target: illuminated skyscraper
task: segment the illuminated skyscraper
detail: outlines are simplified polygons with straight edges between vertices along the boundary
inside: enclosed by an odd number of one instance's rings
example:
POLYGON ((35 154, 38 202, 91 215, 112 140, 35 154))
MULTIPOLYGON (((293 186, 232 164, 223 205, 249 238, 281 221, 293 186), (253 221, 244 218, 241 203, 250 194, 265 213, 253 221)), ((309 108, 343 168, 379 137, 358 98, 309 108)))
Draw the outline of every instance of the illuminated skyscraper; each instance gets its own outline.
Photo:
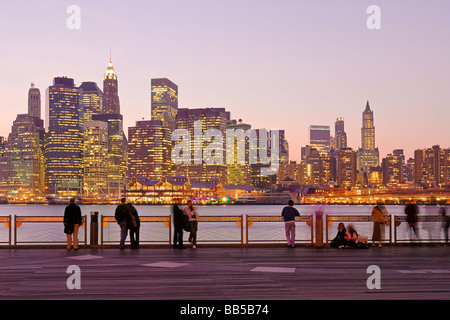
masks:
POLYGON ((340 117, 339 119, 338 117, 335 123, 335 140, 336 150, 340 150, 342 148, 347 148, 347 137, 346 133, 344 129, 344 119, 340 117))
POLYGON ((84 130, 83 138, 83 192, 85 196, 103 196, 108 194, 108 123, 103 121, 86 121, 83 126, 84 130))
POLYGON ((414 150, 414 178, 416 184, 423 184, 434 188, 440 184, 445 184, 450 182, 450 148, 445 149, 441 149, 439 145, 435 145, 430 148, 414 150))
POLYGON ((108 114, 120 114, 120 104, 118 92, 118 81, 117 76, 114 70, 111 60, 108 65, 107 70, 104 76, 103 89, 103 113, 108 114))
POLYGON ((316 125, 311 125, 309 128, 309 137, 310 141, 309 145, 310 147, 315 149, 321 153, 328 153, 330 150, 330 127, 328 126, 316 125))
POLYGON ((178 86, 167 78, 159 78, 151 80, 151 110, 152 120, 159 120, 163 121, 166 126, 170 128, 172 132, 175 128, 176 124, 176 118, 178 110, 178 86))
POLYGON ((392 185, 397 184, 403 180, 403 168, 402 155, 392 153, 387 155, 382 160, 382 165, 381 163, 383 182, 384 185, 392 185))
POLYGON ((349 148, 343 148, 338 151, 337 166, 337 174, 336 172, 337 183, 339 186, 349 188, 355 186, 357 173, 356 166, 356 152, 349 148))
POLYGON ((240 118, 239 121, 233 120, 228 121, 227 130, 244 130, 244 135, 241 137, 243 141, 238 141, 240 136, 236 135, 234 139, 234 156, 233 163, 227 163, 227 185, 251 185, 251 169, 249 161, 249 145, 248 138, 245 137, 245 131, 251 129, 251 125, 243 123, 240 118), (245 146, 245 155, 244 164, 240 163, 242 161, 238 161, 238 146, 245 146))
POLYGON ((47 89, 46 124, 48 126, 46 144, 46 188, 48 193, 52 193, 70 194, 74 195, 79 194, 82 179, 83 121, 82 95, 79 88, 74 86, 74 80, 66 77, 58 77, 54 79, 53 85, 47 89))
MULTIPOLYGON (((217 152, 223 154, 223 159, 225 159, 225 140, 227 124, 230 119, 230 113, 223 108, 201 108, 193 109, 183 108, 178 110, 176 118, 176 129, 187 129, 191 136, 194 137, 194 123, 198 121, 202 122, 201 131, 203 135, 208 129, 218 129, 221 133, 223 137, 223 141, 219 142, 224 146, 217 152)), ((176 175, 186 176, 199 181, 209 181, 212 179, 219 179, 222 184, 226 184, 227 178, 227 167, 225 161, 221 164, 206 164, 203 158, 206 148, 209 143, 204 139, 197 145, 198 141, 195 139, 191 139, 191 150, 202 150, 202 158, 196 158, 196 153, 192 151, 191 160, 191 164, 182 164, 176 166, 176 175), (197 164, 199 162, 202 164, 197 164)))
POLYGON ((83 91, 83 96, 82 100, 84 108, 84 121, 88 121, 92 120, 93 115, 101 114, 103 111, 103 94, 102 92, 95 82, 83 82, 80 87, 83 91))
POLYGON ((6 143, 3 156, 6 167, 3 174, 9 191, 14 190, 23 194, 34 195, 39 195, 44 193, 44 135, 43 120, 26 114, 19 114, 14 122, 6 143))
POLYGON ((370 108, 369 102, 367 101, 366 107, 363 113, 362 119, 361 140, 361 148, 358 149, 357 156, 357 171, 368 174, 371 167, 379 167, 379 153, 378 148, 375 148, 375 130, 373 112, 370 108))
POLYGON ((147 121, 137 121, 135 127, 128 127, 128 176, 130 180, 132 177, 148 179, 161 179, 161 176, 173 175, 173 164, 171 160, 171 140, 170 129, 164 126, 161 120, 149 120, 147 121))
POLYGON ((35 117, 39 119, 41 119, 41 100, 40 91, 37 87, 36 89, 34 83, 32 83, 28 95, 28 113, 30 116, 35 117))

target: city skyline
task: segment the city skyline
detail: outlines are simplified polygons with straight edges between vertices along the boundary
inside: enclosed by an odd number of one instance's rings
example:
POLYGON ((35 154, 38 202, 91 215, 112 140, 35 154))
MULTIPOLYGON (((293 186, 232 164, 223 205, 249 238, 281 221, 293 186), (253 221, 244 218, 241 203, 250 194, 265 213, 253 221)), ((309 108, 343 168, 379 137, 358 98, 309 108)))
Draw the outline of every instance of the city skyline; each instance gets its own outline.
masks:
POLYGON ((374 111, 380 159, 396 149, 404 149, 406 158, 414 157, 414 149, 426 148, 436 144, 448 147, 448 137, 445 121, 450 115, 445 92, 450 85, 448 77, 450 66, 447 57, 450 52, 448 44, 436 41, 449 24, 442 8, 450 6, 445 1, 435 8, 419 2, 412 5, 405 1, 394 4, 379 0, 382 15, 381 30, 369 30, 366 26, 368 1, 339 3, 327 2, 321 6, 312 3, 285 1, 281 7, 267 1, 234 3, 240 10, 233 10, 229 3, 218 2, 208 5, 203 1, 195 1, 189 6, 178 1, 164 3, 135 1, 142 10, 132 10, 117 3, 79 1, 82 23, 81 30, 68 30, 66 24, 68 2, 39 1, 22 6, 12 3, 1 3, 0 26, 4 30, 14 28, 14 34, 1 34, 2 43, 9 48, 3 60, 9 62, 3 69, 7 76, 0 78, 0 107, 3 111, 0 136, 7 136, 17 113, 27 112, 27 91, 32 81, 43 93, 57 75, 74 78, 77 87, 88 80, 101 85, 111 48, 113 64, 121 82, 119 92, 125 132, 138 120, 151 118, 151 96, 150 87, 152 78, 169 78, 179 86, 179 108, 223 107, 230 111, 233 118, 240 119, 256 128, 284 129, 290 145, 290 159, 300 161, 300 148, 308 144, 308 126, 313 125, 333 125, 338 116, 345 119, 348 146, 357 150, 360 145, 360 113, 367 99, 374 111), (160 34, 160 29, 180 32, 174 42, 160 34), (173 16, 165 18, 156 14, 172 8, 173 16), (144 19, 150 11, 152 19, 144 19), (136 43, 135 38, 145 41, 136 43))

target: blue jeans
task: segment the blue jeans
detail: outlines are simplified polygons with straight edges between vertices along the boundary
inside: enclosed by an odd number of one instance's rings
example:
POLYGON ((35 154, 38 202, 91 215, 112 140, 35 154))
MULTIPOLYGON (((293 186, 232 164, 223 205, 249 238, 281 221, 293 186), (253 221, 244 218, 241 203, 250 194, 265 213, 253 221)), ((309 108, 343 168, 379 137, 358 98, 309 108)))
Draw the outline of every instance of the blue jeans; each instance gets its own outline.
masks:
POLYGON ((121 229, 120 237, 121 235, 120 241, 119 248, 124 248, 125 246, 125 241, 127 237, 128 233, 127 223, 125 222, 120 222, 119 225, 121 229))

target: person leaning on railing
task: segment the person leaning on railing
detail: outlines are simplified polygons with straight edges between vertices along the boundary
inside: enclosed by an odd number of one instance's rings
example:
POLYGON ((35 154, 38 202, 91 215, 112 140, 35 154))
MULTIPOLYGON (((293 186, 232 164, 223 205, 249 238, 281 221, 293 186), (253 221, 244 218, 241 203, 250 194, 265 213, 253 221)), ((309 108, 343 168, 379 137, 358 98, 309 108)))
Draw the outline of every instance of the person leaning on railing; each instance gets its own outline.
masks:
POLYGON ((75 204, 75 199, 70 197, 70 204, 65 208, 64 217, 64 233, 66 233, 67 239, 67 248, 69 251, 72 247, 75 251, 79 249, 78 244, 78 233, 79 227, 82 223, 81 210, 79 206, 75 204), (72 235, 73 237, 73 244, 72 241, 72 235))
POLYGON ((295 217, 300 215, 297 209, 293 207, 294 203, 292 200, 288 200, 288 206, 284 207, 281 214, 283 217, 285 224, 285 231, 287 243, 288 247, 293 248, 295 247, 295 217))

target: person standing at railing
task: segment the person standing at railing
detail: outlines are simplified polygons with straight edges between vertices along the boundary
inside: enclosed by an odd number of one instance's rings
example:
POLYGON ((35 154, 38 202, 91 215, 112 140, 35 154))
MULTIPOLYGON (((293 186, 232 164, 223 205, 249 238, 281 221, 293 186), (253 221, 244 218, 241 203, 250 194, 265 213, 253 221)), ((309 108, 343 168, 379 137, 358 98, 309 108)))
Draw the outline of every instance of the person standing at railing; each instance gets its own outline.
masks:
POLYGON ((67 239, 67 248, 69 251, 72 247, 75 251, 79 249, 78 242, 78 230, 82 223, 82 219, 81 210, 79 206, 75 204, 75 199, 70 197, 70 204, 65 208, 64 217, 63 222, 64 220, 64 233, 66 233, 67 239))
POLYGON ((440 213, 442 218, 442 226, 445 238, 445 246, 448 247, 448 233, 450 225, 450 217, 446 215, 446 210, 445 206, 442 206, 439 210, 440 213))
POLYGON ((184 207, 183 212, 187 217, 188 215, 189 223, 189 231, 190 229, 189 241, 192 246, 192 248, 196 248, 197 237, 198 225, 198 215, 196 209, 193 205, 191 200, 187 200, 187 206, 184 207))
POLYGON ((418 240, 420 239, 419 235, 418 222, 418 209, 417 205, 412 201, 409 201, 405 208, 405 213, 407 217, 407 223, 409 227, 410 238, 410 242, 413 246, 414 243, 414 239, 418 240))
POLYGON ((136 209, 132 204, 133 203, 129 202, 128 203, 130 218, 128 228, 130 231, 130 237, 131 249, 135 249, 139 248, 139 239, 140 225, 140 221, 137 210, 136 209))
POLYGON ((120 227, 121 231, 120 236, 120 240, 119 249, 124 249, 125 247, 125 241, 128 234, 128 230, 129 222, 131 218, 131 214, 128 206, 126 203, 126 198, 122 198, 121 200, 121 204, 117 206, 117 207, 115 211, 115 218, 120 227))
POLYGON ((382 245, 382 231, 384 231, 384 228, 381 228, 384 226, 385 220, 381 206, 377 204, 373 209, 371 214, 373 219, 373 227, 372 242, 372 246, 375 246, 375 242, 378 242, 381 249, 382 245))
POLYGON ((178 204, 174 204, 172 208, 173 221, 174 227, 174 231, 173 248, 176 249, 185 249, 184 245, 183 244, 183 229, 188 227, 188 218, 179 207, 178 204))
POLYGON ((297 209, 293 207, 295 203, 291 200, 288 201, 288 206, 284 207, 281 214, 283 217, 285 224, 285 231, 287 243, 288 247, 293 248, 295 247, 295 217, 300 216, 300 215, 297 209))

